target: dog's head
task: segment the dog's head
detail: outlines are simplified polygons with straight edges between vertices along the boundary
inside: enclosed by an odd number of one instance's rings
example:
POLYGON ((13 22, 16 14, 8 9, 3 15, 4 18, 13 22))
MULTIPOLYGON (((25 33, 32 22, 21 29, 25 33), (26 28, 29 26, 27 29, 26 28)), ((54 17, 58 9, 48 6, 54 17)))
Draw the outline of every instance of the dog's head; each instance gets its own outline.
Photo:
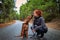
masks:
POLYGON ((25 19, 31 19, 33 17, 29 16, 25 19))
POLYGON ((32 19, 32 16, 29 16, 24 20, 26 24, 27 23, 32 19))

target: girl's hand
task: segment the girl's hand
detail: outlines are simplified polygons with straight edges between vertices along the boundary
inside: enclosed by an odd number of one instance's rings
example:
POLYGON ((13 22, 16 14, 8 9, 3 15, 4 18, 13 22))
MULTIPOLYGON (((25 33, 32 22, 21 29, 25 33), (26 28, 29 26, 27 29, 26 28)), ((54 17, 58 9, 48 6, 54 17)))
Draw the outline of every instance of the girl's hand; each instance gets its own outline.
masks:
POLYGON ((35 32, 34 28, 32 31, 35 32))

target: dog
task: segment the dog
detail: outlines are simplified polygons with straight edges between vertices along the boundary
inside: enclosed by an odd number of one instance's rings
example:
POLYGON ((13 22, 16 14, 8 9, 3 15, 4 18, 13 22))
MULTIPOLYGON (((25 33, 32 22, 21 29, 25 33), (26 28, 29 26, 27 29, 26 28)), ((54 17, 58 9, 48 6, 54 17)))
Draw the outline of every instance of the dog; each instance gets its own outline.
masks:
POLYGON ((24 24, 23 22, 21 33, 20 38, 24 38, 24 35, 27 39, 28 37, 28 30, 29 26, 28 28, 29 24, 28 26, 29 21, 32 19, 32 16, 28 16, 24 21, 24 24))

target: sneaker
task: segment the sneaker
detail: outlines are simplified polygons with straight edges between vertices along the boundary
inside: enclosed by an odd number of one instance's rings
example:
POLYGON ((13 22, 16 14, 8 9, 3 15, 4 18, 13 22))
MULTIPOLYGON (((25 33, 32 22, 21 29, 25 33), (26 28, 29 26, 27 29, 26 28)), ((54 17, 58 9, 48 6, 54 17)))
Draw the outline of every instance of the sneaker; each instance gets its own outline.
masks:
POLYGON ((37 35, 40 37, 41 37, 41 35, 37 35))
POLYGON ((40 40, 43 40, 43 38, 40 38, 40 40))
POLYGON ((22 35, 20 38, 23 39, 22 35))

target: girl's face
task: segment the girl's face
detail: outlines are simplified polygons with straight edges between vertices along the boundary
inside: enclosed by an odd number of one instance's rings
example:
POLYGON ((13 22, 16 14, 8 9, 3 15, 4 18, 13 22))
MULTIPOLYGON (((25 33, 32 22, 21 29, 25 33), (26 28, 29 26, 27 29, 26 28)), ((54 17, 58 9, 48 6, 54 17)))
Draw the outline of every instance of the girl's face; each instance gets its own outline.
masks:
POLYGON ((38 17, 38 16, 34 10, 33 15, 33 16, 38 17))

